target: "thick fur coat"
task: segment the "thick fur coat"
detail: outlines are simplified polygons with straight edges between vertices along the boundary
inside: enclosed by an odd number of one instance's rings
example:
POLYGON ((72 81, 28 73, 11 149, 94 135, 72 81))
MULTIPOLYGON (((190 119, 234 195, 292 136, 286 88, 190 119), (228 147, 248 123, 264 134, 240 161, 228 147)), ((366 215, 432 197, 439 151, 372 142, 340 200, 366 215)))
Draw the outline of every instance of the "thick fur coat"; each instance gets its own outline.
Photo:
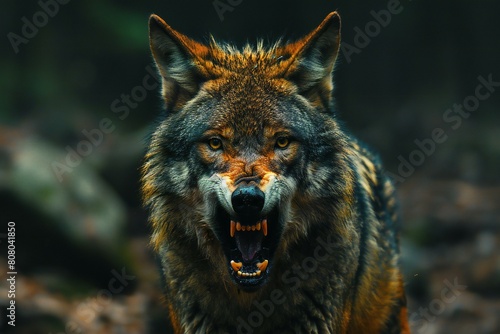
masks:
POLYGON ((161 260, 166 301, 174 333, 409 333, 402 277, 399 267, 394 188, 383 172, 378 158, 347 132, 337 118, 332 101, 332 74, 340 43, 340 17, 334 11, 314 31, 296 42, 280 43, 267 47, 260 44, 239 49, 212 41, 207 45, 195 41, 174 30, 155 14, 150 17, 150 46, 161 77, 165 112, 152 135, 142 170, 142 190, 145 204, 148 208, 153 231, 151 241, 161 260))

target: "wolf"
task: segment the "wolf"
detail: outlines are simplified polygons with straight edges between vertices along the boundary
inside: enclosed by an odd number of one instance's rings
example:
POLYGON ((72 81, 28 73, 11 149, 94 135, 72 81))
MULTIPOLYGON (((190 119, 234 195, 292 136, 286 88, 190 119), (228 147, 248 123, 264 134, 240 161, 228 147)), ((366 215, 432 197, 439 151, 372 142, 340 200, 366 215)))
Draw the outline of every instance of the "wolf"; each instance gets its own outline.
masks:
POLYGON ((344 128, 334 108, 332 76, 340 45, 340 16, 332 11, 317 28, 299 40, 265 45, 261 42, 241 48, 218 42, 213 38, 207 43, 198 42, 176 31, 154 13, 149 20, 150 47, 162 81, 161 92, 164 110, 151 136, 141 173, 142 194, 152 228, 151 242, 160 260, 166 302, 173 332, 181 333, 409 333, 404 287, 399 264, 399 248, 395 189, 383 171, 379 158, 344 128))

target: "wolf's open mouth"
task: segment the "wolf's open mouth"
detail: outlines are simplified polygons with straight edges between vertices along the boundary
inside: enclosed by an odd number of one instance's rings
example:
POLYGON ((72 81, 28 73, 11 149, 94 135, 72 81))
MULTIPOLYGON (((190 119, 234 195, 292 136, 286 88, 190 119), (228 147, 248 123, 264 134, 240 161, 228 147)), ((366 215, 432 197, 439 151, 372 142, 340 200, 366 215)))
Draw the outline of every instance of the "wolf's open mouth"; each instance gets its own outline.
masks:
POLYGON ((218 227, 218 236, 222 244, 224 252, 227 258, 227 263, 230 274, 233 280, 245 290, 251 290, 257 288, 265 283, 269 275, 269 272, 272 266, 272 258, 279 242, 281 231, 278 209, 272 210, 269 214, 264 217, 255 216, 249 217, 232 218, 220 205, 217 209, 216 220, 218 227))

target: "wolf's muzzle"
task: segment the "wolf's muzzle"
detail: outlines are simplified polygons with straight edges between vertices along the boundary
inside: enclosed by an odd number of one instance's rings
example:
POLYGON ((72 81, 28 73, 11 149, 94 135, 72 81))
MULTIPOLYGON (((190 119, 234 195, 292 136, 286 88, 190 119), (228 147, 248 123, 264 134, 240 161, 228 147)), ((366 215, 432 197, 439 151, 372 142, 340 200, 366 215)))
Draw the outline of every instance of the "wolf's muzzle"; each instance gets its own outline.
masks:
POLYGON ((231 278, 239 287, 246 291, 254 291, 266 283, 273 267, 273 257, 279 243, 282 233, 282 225, 277 198, 278 192, 274 186, 276 178, 274 174, 270 173, 262 177, 254 175, 237 178, 234 182, 229 176, 215 176, 216 182, 210 183, 216 186, 215 191, 218 198, 212 219, 214 231, 221 245, 226 257, 227 268, 231 278))
POLYGON ((245 183, 239 186, 232 194, 231 198, 232 206, 238 217, 240 221, 245 222, 252 221, 260 215, 261 211, 264 206, 265 200, 265 194, 252 182, 249 184, 245 183))

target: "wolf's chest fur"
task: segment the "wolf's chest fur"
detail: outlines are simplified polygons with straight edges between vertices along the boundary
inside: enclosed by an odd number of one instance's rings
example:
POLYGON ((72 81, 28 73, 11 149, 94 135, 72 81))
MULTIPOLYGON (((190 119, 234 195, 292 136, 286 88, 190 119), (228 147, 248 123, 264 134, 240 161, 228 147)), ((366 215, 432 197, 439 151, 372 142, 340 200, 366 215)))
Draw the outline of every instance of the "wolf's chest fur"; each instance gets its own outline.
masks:
POLYGON ((198 43, 175 31, 156 15, 150 18, 150 43, 162 80, 162 91, 166 112, 152 136, 142 172, 142 190, 153 228, 152 243, 161 260, 166 300, 175 333, 408 333, 404 292, 398 264, 398 241, 395 223, 393 186, 383 174, 377 158, 346 132, 337 120, 332 107, 332 73, 340 42, 340 17, 332 12, 313 32, 297 42, 266 47, 259 45, 239 50, 212 42, 208 45, 198 43))

